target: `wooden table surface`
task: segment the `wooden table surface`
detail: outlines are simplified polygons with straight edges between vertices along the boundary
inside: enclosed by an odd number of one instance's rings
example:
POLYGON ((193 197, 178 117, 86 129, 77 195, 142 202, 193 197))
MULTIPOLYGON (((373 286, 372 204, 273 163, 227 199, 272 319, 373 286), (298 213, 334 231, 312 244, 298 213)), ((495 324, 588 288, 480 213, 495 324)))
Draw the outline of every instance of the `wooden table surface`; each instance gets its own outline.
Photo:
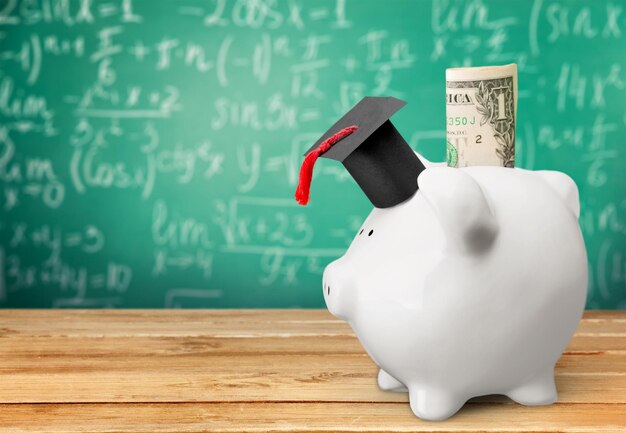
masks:
POLYGON ((424 422, 411 414, 406 394, 381 392, 376 385, 377 368, 363 350, 349 327, 321 310, 0 310, 0 431, 91 432, 115 432, 294 431, 309 432, 370 431, 575 432, 626 431, 626 312, 588 311, 555 369, 559 403, 540 407, 523 407, 502 396, 484 396, 470 400, 453 418, 442 422, 424 422))

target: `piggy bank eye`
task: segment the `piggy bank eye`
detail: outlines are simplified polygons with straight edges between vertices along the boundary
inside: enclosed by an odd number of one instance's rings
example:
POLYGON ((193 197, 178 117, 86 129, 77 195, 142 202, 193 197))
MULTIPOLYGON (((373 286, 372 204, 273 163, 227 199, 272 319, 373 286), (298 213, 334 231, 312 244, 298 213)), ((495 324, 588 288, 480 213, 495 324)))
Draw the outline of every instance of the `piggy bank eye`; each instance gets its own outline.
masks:
POLYGON ((360 236, 363 232, 364 230, 365 229, 361 229, 359 233, 360 236))
POLYGON ((372 236, 372 235, 374 231, 373 229, 369 231, 371 232, 368 233, 368 236, 372 236))

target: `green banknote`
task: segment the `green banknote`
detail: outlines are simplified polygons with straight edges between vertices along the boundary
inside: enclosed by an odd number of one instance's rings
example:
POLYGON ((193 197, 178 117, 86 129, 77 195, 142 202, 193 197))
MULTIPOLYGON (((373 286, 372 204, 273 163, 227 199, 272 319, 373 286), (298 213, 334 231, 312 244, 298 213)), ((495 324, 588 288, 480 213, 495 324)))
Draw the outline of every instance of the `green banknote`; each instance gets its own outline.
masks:
POLYGON ((515 133, 517 98, 517 64, 508 65, 446 69, 446 114, 447 136, 447 162, 450 167, 462 167, 484 165, 514 167, 515 153, 515 133))

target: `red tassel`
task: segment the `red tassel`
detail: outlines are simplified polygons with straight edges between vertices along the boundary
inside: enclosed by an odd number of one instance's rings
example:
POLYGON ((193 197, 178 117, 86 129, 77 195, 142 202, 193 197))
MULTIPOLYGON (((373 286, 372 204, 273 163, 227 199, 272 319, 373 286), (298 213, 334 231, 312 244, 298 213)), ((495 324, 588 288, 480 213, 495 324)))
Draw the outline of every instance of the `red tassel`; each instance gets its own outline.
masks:
POLYGON ((319 156, 331 148, 330 147, 340 140, 356 131, 359 128, 355 125, 353 125, 342 129, 325 140, 315 149, 306 155, 301 167, 299 177, 299 182, 295 193, 295 197, 298 203, 305 206, 308 203, 310 194, 310 187, 315 163, 319 156))

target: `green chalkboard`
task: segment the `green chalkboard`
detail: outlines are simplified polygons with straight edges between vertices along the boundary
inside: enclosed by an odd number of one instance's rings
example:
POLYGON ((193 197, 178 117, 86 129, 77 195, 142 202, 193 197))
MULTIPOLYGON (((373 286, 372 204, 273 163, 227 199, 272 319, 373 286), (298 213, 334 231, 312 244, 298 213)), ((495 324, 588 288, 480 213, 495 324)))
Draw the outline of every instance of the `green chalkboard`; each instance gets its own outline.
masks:
POLYGON ((574 178, 580 188, 582 213, 580 221, 588 247, 590 276, 588 308, 626 308, 626 3, 570 0, 453 1, 377 0, 194 0, 26 1, 0 0, 0 306, 11 307, 322 307, 321 274, 324 266, 343 252, 372 206, 339 163, 323 159, 317 164, 310 206, 297 206, 293 194, 302 153, 338 118, 365 95, 394 96, 409 102, 392 120, 411 146, 431 160, 445 159, 445 71, 446 67, 515 63, 520 66, 516 165, 524 168, 562 170, 574 178))

